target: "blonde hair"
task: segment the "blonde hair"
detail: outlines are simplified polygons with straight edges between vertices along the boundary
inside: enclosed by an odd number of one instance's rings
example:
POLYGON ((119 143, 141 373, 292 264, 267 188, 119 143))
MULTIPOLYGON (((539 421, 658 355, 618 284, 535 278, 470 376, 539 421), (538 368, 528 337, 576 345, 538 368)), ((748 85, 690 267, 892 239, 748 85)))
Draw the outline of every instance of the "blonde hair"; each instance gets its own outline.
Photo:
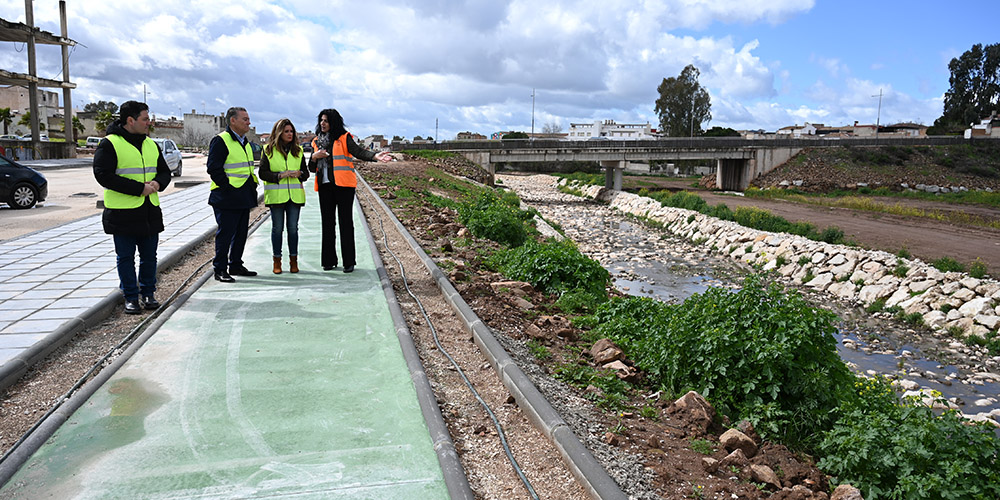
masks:
POLYGON ((282 156, 286 156, 290 153, 294 156, 301 156, 302 149, 297 140, 297 133, 293 123, 287 118, 282 118, 275 123, 264 149, 265 154, 272 155, 274 151, 278 151, 282 156), (281 144, 281 137, 286 126, 292 126, 293 138, 291 143, 281 144))

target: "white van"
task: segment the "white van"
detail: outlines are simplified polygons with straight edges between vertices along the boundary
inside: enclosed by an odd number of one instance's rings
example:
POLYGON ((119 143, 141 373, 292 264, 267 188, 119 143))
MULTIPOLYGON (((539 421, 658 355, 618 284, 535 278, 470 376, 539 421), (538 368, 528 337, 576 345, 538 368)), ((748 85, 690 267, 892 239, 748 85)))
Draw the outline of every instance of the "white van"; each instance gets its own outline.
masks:
POLYGON ((88 137, 86 140, 86 147, 97 147, 100 142, 102 138, 100 137, 88 137))

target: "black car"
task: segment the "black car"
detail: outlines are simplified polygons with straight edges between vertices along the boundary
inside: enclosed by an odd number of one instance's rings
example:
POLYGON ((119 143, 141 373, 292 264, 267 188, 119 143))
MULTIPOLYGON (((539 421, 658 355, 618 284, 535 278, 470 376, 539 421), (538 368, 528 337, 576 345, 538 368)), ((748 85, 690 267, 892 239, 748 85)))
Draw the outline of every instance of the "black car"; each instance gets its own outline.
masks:
POLYGON ((259 161, 261 156, 262 151, 263 147, 255 142, 251 141, 250 143, 253 155, 255 161, 259 161))
POLYGON ((37 202, 46 200, 48 187, 47 181, 43 175, 34 169, 20 164, 0 154, 0 202, 5 202, 13 209, 25 209, 32 208, 37 202))
POLYGON ((312 147, 312 143, 307 141, 308 142, 303 142, 302 141, 301 146, 304 152, 306 152, 311 153, 313 149, 312 147))

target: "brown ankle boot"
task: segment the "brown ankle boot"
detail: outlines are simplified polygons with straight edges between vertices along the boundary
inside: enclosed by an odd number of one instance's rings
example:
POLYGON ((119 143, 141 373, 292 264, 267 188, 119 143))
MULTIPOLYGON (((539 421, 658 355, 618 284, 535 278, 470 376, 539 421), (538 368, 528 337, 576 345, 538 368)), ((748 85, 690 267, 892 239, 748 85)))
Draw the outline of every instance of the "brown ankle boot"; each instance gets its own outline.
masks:
POLYGON ((280 274, 282 273, 281 264, 281 258, 279 257, 273 257, 273 273, 276 274, 280 274))
POLYGON ((299 269, 297 265, 297 256, 290 256, 290 272, 293 273, 298 273, 299 269))

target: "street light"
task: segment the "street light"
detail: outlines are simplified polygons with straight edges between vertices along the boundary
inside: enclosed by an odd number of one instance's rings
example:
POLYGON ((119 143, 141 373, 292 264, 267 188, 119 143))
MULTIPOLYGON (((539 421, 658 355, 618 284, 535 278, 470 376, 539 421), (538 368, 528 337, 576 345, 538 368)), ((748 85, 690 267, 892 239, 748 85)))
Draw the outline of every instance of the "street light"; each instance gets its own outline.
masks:
POLYGON ((533 87, 531 96, 532 98, 532 108, 531 131, 531 139, 533 139, 534 133, 534 122, 535 100, 535 90, 533 87))

